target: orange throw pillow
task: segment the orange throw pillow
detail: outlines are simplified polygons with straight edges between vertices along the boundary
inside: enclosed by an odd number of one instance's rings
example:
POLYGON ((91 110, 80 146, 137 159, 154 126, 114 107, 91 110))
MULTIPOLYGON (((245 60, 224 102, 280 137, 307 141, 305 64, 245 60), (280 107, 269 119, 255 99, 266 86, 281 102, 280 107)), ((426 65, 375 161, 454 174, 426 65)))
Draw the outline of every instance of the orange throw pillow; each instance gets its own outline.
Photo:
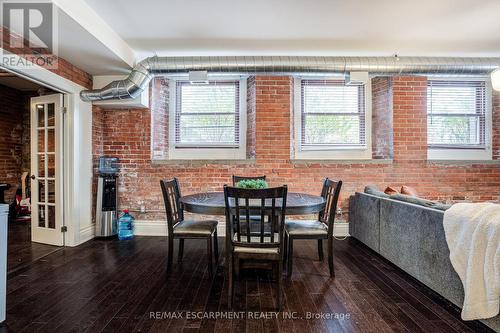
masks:
POLYGON ((384 193, 390 195, 397 194, 400 192, 397 189, 389 186, 390 187, 387 187, 384 191, 384 193))
POLYGON ((410 195, 408 196, 418 197, 418 195, 415 189, 411 187, 402 185, 404 186, 401 187, 401 194, 410 195))

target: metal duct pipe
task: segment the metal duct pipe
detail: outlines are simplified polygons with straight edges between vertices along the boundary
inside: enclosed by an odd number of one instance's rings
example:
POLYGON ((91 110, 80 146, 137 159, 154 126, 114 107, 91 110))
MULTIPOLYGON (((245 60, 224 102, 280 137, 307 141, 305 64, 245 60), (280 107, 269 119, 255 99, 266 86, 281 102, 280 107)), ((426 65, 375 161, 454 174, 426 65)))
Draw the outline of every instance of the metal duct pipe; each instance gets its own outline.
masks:
POLYGON ((81 91, 80 96, 83 101, 91 101, 135 98, 147 87, 151 79, 155 76, 205 70, 211 73, 243 73, 263 75, 304 74, 323 74, 346 73, 353 71, 363 71, 381 75, 391 75, 406 74, 410 75, 421 74, 485 75, 500 67, 500 58, 463 58, 441 57, 326 57, 260 56, 218 57, 158 57, 154 56, 145 59, 137 64, 126 79, 112 82, 106 86, 100 89, 81 91))

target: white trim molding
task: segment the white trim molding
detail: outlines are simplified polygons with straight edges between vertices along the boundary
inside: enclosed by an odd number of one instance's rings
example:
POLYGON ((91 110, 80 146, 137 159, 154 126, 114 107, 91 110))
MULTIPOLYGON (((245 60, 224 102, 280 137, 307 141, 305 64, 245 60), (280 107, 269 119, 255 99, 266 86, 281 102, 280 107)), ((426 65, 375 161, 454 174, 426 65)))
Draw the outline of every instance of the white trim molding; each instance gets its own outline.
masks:
POLYGON ((88 226, 84 227, 80 229, 80 236, 79 234, 80 243, 83 243, 92 239, 95 238, 95 223, 88 226))
POLYGON ((347 222, 335 222, 334 225, 334 236, 339 237, 346 237, 350 236, 349 231, 349 223, 347 222))
MULTIPOLYGON (((136 220, 134 223, 135 228, 134 235, 139 236, 167 236, 167 226, 166 221, 158 220, 136 220)), ((343 222, 336 222, 334 225, 334 236, 339 237, 345 237, 349 236, 349 223, 343 222)), ((219 222, 217 228, 217 232, 219 237, 224 236, 226 231, 224 222, 219 222)))

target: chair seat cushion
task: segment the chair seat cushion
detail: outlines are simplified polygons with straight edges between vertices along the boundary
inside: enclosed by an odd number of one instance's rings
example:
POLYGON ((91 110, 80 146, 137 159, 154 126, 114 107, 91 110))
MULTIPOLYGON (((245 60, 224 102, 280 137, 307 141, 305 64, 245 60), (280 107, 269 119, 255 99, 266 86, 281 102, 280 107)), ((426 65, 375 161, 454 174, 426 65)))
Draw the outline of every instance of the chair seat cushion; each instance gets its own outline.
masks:
POLYGON ((328 228, 325 224, 319 221, 315 220, 287 220, 285 226, 286 230, 289 235, 296 236, 304 236, 327 235, 328 228))
POLYGON ((214 220, 204 220, 200 221, 190 220, 185 220, 178 223, 174 228, 174 234, 178 234, 201 235, 208 235, 212 234, 215 230, 217 226, 218 222, 214 220))
POLYGON ((279 252, 279 248, 258 248, 239 246, 235 246, 234 248, 234 252, 237 253, 242 253, 261 254, 278 254, 279 252))
MULTIPOLYGON (((259 248, 249 247, 243 245, 243 246, 234 246, 234 252, 243 253, 248 253, 269 254, 276 254, 280 252, 278 246, 271 248, 259 248)), ((260 236, 250 236, 251 243, 257 244, 260 243, 260 236)), ((241 234, 241 242, 246 244, 247 240, 246 235, 241 234)), ((274 242, 279 242, 279 233, 274 233, 274 242)), ((268 234, 264 239, 264 243, 270 243, 270 237, 268 234)), ((235 233, 233 239, 236 243, 237 239, 237 233, 235 233)))

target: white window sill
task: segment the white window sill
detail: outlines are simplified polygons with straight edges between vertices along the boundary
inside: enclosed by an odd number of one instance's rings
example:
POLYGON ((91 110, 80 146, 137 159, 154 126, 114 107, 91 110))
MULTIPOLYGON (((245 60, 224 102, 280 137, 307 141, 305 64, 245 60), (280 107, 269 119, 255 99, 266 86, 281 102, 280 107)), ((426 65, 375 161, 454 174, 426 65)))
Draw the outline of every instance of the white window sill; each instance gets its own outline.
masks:
POLYGON ((359 149, 339 149, 317 150, 303 150, 295 153, 294 160, 372 160, 372 153, 371 149, 367 149, 364 147, 359 149))
POLYGON ((319 159, 315 160, 311 159, 301 159, 303 160, 292 159, 290 163, 300 165, 306 164, 304 165, 313 164, 373 164, 375 165, 390 164, 394 163, 392 159, 330 159, 332 160, 319 159))
POLYGON ((152 159, 151 163, 154 165, 171 165, 194 166, 200 166, 209 164, 224 165, 253 165, 256 163, 255 159, 241 159, 219 160, 208 159, 206 160, 201 160, 171 159, 162 158, 160 159, 152 159))
POLYGON ((467 160, 475 161, 492 160, 492 149, 438 149, 432 148, 434 149, 428 149, 427 160, 437 160, 460 161, 469 161, 467 160))
POLYGON ((244 148, 233 149, 217 148, 171 148, 169 151, 169 156, 168 156, 170 160, 242 160, 246 159, 246 149, 244 148))

